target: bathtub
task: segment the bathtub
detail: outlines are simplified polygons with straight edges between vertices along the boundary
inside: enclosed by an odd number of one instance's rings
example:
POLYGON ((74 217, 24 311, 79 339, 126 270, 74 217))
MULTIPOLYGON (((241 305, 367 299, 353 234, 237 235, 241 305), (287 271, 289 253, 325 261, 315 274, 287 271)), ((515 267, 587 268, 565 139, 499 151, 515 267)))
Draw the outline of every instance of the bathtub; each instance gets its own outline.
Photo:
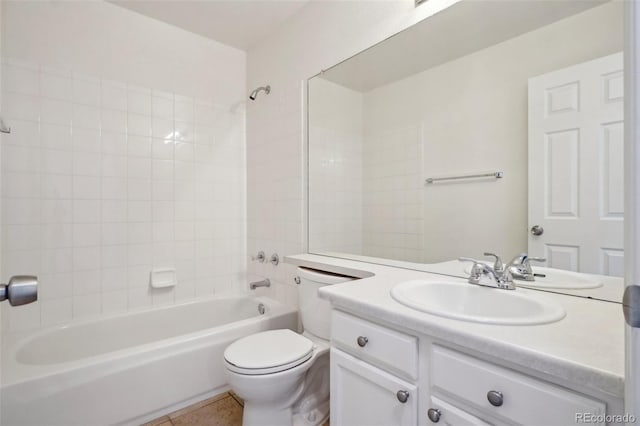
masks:
POLYGON ((227 390, 223 353, 227 345, 238 338, 263 330, 279 328, 297 329, 297 312, 268 298, 241 296, 225 296, 58 326, 27 335, 5 335, 2 341, 2 380, 0 390, 0 424, 5 425, 76 425, 139 424, 227 390))

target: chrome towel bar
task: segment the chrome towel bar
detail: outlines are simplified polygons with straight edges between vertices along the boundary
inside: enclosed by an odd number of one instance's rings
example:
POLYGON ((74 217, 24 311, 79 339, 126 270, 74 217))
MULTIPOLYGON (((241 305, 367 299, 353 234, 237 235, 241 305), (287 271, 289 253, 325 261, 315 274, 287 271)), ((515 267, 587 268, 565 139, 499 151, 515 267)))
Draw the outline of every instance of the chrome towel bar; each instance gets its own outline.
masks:
POLYGON ((432 184, 439 181, 457 180, 478 178, 487 177, 493 177, 497 179, 503 178, 504 174, 502 171, 495 171, 497 172, 492 172, 476 174, 468 175, 452 176, 448 177, 428 178, 424 181, 428 184, 432 184))

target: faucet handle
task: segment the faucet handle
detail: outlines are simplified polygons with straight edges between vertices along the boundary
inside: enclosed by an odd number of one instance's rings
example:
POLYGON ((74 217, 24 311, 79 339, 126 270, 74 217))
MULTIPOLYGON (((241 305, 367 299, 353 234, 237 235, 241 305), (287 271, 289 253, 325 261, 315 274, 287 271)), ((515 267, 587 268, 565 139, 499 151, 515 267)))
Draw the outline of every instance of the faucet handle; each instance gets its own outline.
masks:
POLYGON ((469 282, 474 284, 478 284, 483 274, 486 274, 490 268, 486 263, 480 260, 475 259, 466 257, 460 257, 457 259, 461 262, 469 262, 474 263, 470 271, 469 278, 469 282))
POLYGON ((493 266, 494 271, 498 273, 502 273, 505 269, 505 266, 501 259, 499 255, 492 253, 486 252, 482 254, 485 256, 495 257, 494 268, 493 266))
POLYGON ((526 253, 520 253, 520 254, 513 258, 509 265, 523 265, 527 266, 530 261, 537 262, 546 262, 547 259, 542 257, 531 257, 526 253))
POLYGON ((254 261, 259 261, 260 263, 264 263, 266 258, 264 251, 263 252, 262 250, 258 252, 256 256, 251 256, 251 260, 254 261))

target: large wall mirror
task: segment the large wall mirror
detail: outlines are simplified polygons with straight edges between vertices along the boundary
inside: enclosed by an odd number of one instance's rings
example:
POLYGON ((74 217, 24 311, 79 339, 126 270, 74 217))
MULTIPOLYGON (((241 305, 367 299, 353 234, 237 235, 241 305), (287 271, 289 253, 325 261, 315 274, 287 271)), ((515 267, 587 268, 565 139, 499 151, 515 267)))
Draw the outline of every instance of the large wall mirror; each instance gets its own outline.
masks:
POLYGON ((623 3, 615 1, 523 1, 462 1, 308 80, 309 208, 309 252, 461 276, 469 266, 456 260, 463 256, 494 261, 483 253, 498 253, 506 263, 521 253, 546 260, 531 264, 538 276, 535 282, 518 283, 536 288, 619 302, 622 293, 624 200, 623 181, 623 3))

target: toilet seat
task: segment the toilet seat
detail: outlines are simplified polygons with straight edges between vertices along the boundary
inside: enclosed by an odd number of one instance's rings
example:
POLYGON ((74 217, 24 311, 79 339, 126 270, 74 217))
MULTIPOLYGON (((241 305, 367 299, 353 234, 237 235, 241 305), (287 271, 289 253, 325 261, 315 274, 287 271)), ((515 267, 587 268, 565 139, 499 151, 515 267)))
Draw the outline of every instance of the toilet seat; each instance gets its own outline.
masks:
POLYGON ((228 346, 224 354, 226 365, 229 370, 243 375, 260 375, 276 373, 290 369, 304 363, 312 357, 314 348, 313 342, 309 339, 288 329, 271 330, 254 334, 240 339, 228 346))

